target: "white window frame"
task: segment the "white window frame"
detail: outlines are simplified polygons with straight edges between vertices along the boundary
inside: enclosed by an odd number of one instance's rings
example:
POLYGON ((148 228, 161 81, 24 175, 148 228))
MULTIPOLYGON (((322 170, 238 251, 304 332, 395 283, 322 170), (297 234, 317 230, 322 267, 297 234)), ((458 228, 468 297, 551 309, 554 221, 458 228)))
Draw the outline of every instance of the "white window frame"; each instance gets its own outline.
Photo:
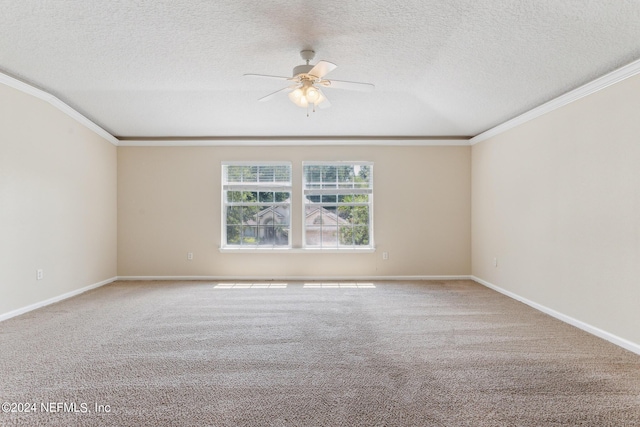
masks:
POLYGON ((302 246, 304 251, 309 252, 319 251, 326 252, 370 252, 375 251, 374 236, 374 167, 374 163, 369 161, 302 161, 302 215, 302 246), (325 194, 336 195, 344 194, 342 195, 359 194, 368 194, 368 202, 363 203, 353 202, 343 204, 337 201, 334 206, 348 205, 352 206, 361 205, 367 205, 369 216, 368 220, 369 232, 369 245, 325 247, 309 246, 307 243, 306 217, 307 195, 321 195, 325 194), (306 179, 305 166, 367 166, 371 168, 370 185, 370 189, 365 189, 346 188, 340 189, 308 189, 306 179))
POLYGON ((290 250, 292 243, 292 205, 291 201, 292 195, 292 163, 284 161, 223 161, 221 164, 221 243, 220 250, 225 251, 268 252, 273 251, 290 250), (250 205, 259 206, 287 206, 289 211, 288 238, 288 245, 242 245, 242 238, 240 244, 227 244, 227 207, 236 205, 235 202, 231 202, 226 199, 227 191, 286 192, 290 194, 288 202, 262 202, 258 201, 250 205), (289 182, 252 182, 244 183, 226 182, 225 170, 227 166, 286 166, 289 170, 289 182))

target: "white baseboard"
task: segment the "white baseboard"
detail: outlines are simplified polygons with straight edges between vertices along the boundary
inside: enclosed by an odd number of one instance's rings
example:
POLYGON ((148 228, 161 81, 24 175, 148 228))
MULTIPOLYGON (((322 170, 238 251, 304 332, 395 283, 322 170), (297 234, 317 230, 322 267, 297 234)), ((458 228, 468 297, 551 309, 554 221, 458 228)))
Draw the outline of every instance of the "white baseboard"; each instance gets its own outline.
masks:
POLYGON ((479 283, 504 295, 521 302, 546 314, 610 342, 623 348, 640 355, 640 344, 635 343, 615 335, 596 327, 559 312, 499 287, 475 276, 470 276, 471 279, 479 283))
POLYGON ((446 275, 440 276, 118 276, 117 280, 128 281, 151 281, 174 280, 182 280, 186 281, 193 280, 230 281, 228 280, 248 281, 269 281, 273 280, 284 281, 312 281, 331 280, 360 281, 364 280, 371 281, 409 281, 413 280, 417 281, 422 280, 472 280, 472 276, 466 275, 452 276, 446 275))
POLYGON ((52 298, 29 305, 0 315, 0 321, 2 321, 28 312, 72 297, 93 289, 100 287, 118 280, 116 276, 111 278, 67 293, 52 298))

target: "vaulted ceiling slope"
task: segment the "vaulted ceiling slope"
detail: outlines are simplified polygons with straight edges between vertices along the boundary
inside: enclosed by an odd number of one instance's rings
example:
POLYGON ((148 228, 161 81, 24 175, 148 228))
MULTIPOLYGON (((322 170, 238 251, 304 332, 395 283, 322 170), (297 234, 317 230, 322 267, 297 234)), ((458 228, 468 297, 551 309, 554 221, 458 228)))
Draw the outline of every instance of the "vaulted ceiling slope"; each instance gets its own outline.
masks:
POLYGON ((640 2, 633 0, 600 1, 513 0, 415 0, 319 1, 191 0, 119 1, 87 0, 0 0, 0 71, 52 93, 114 135, 124 137, 318 136, 474 136, 609 72, 640 58, 640 2), (377 88, 371 93, 326 89, 332 106, 307 116, 306 111, 290 103, 285 93, 266 103, 256 100, 282 87, 282 82, 243 78, 245 72, 289 76, 293 67, 303 63, 298 51, 311 48, 316 52, 315 60, 333 61, 339 67, 329 75, 334 79, 370 82, 377 88))

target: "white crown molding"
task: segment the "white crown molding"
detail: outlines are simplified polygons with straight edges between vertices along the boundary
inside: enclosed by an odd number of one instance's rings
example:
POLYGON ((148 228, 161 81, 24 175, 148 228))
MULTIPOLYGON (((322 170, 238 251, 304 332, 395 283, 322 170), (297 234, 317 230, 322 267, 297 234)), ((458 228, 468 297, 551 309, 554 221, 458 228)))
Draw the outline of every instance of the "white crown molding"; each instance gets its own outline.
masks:
POLYGON ((564 94, 552 100, 488 130, 474 137, 469 140, 470 145, 474 145, 518 126, 564 106, 608 87, 640 73, 640 59, 631 63, 590 82, 578 88, 564 94))
POLYGON ((468 275, 456 275, 424 276, 418 276, 118 276, 117 280, 126 281, 166 281, 170 280, 189 281, 228 281, 232 280, 247 281, 271 281, 275 280, 282 281, 314 281, 331 280, 354 281, 412 281, 453 280, 470 280, 473 278, 468 275))
POLYGON ((364 137, 313 137, 309 138, 285 137, 235 137, 205 138, 161 139, 129 139, 125 138, 119 139, 119 146, 130 147, 163 147, 180 146, 191 147, 214 146, 337 146, 443 146, 469 146, 469 138, 440 138, 436 139, 427 137, 422 138, 406 137, 393 137, 383 138, 362 136, 364 137))
POLYGON ((0 83, 42 100, 48 103, 89 129, 115 146, 119 145, 118 139, 71 107, 53 95, 26 83, 0 72, 0 83))
POLYGON ((113 277, 105 280, 79 289, 67 293, 42 301, 2 314, 0 314, 0 322, 8 319, 34 310, 75 296, 80 294, 116 281, 117 277, 113 277))
POLYGON ((640 355, 640 344, 632 342, 606 331, 557 311, 499 287, 475 276, 471 276, 471 279, 479 283, 504 295, 521 302, 535 309, 589 333, 612 343, 625 349, 640 355))

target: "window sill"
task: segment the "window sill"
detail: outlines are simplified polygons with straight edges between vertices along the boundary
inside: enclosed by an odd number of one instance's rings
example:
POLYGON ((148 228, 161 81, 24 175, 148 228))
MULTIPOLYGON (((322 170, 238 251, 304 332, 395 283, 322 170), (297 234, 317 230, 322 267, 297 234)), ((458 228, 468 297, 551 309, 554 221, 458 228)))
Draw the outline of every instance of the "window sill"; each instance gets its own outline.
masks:
POLYGON ((341 254, 352 253, 373 253, 377 250, 374 248, 345 248, 341 249, 325 248, 234 248, 222 247, 218 249, 222 253, 260 253, 265 254, 269 253, 273 254, 310 253, 318 254, 319 253, 337 253, 341 254))

